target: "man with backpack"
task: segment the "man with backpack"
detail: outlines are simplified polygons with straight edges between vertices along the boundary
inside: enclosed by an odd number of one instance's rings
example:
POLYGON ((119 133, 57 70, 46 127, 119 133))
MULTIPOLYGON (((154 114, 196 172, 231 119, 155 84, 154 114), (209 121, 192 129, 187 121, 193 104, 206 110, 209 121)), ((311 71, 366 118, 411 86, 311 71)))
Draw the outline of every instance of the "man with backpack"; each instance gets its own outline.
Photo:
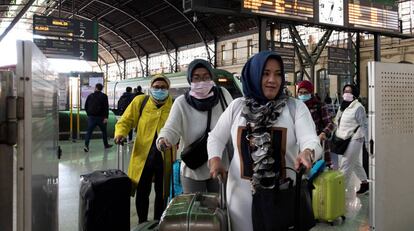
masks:
POLYGON ((105 148, 111 148, 113 145, 108 144, 107 136, 107 132, 106 125, 108 121, 109 106, 108 105, 108 98, 106 94, 102 93, 103 86, 100 82, 95 85, 95 91, 87 97, 85 104, 85 108, 88 118, 88 124, 87 133, 85 137, 85 142, 84 151, 89 153, 89 142, 93 131, 96 126, 98 126, 102 132, 102 137, 105 148))
MULTIPOLYGON (((122 116, 124 112, 129 105, 135 97, 136 96, 133 92, 132 94, 132 88, 128 86, 127 88, 126 86, 126 92, 123 93, 123 94, 118 101, 117 110, 118 108, 118 115, 122 116)), ((133 134, 133 130, 131 130, 128 135, 128 142, 131 142, 132 140, 133 134)))

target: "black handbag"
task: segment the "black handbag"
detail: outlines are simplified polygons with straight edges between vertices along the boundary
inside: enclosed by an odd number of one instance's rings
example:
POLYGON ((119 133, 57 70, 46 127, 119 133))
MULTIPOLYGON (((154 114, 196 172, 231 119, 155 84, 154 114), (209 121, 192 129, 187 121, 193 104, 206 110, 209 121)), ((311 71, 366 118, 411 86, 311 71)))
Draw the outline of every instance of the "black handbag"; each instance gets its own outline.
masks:
POLYGON ((209 109, 208 114, 207 126, 205 131, 201 137, 185 148, 184 149, 181 154, 181 160, 190 168, 194 170, 200 167, 201 166, 208 160, 207 145, 208 132, 210 131, 211 115, 211 109, 210 111, 209 109))
MULTIPOLYGON (((252 208, 253 231, 293 230, 298 231, 306 231, 315 226, 316 222, 314 218, 310 193, 307 180, 301 178, 305 170, 302 168, 296 176, 296 185, 293 187, 293 182, 287 182, 288 187, 284 189, 279 188, 267 189, 260 189, 253 195, 252 208)), ((293 170, 293 169, 286 167, 285 168, 293 170)))
MULTIPOLYGON (((339 155, 343 155, 347 149, 350 142, 353 136, 356 132, 360 126, 357 126, 354 130, 352 134, 349 138, 345 139, 340 138, 336 136, 336 132, 334 131, 332 136, 331 145, 331 152, 332 152, 339 155)), ((339 128, 341 118, 341 116, 338 120, 338 126, 339 128)))

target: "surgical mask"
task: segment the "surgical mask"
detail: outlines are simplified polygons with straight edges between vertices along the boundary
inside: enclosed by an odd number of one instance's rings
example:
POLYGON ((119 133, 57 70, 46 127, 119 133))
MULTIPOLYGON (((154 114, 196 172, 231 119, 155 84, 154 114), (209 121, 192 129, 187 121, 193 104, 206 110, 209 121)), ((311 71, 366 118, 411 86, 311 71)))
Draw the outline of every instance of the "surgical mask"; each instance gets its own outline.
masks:
POLYGON ((302 95, 299 95, 298 98, 300 100, 304 102, 305 102, 311 99, 311 94, 306 94, 302 95))
POLYGON ((191 82, 191 86, 190 95, 198 99, 204 99, 214 95, 213 92, 210 92, 213 86, 214 86, 214 82, 212 81, 202 81, 200 82, 191 82))
POLYGON ((166 99, 167 98, 169 93, 167 89, 158 89, 150 88, 150 93, 154 99, 158 101, 162 101, 166 99))
POLYGON ((349 102, 353 101, 354 99, 354 97, 352 93, 344 93, 343 96, 343 100, 349 102))

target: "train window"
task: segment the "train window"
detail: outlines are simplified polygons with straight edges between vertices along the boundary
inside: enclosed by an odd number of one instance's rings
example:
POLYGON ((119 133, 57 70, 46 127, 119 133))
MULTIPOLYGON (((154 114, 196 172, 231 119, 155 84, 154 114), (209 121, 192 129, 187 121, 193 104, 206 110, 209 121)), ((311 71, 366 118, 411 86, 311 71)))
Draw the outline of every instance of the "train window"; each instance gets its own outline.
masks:
POLYGON ((173 87, 169 89, 169 93, 172 97, 174 101, 178 96, 179 96, 185 93, 188 89, 188 87, 176 88, 173 87))
POLYGON ((237 86, 233 79, 231 78, 225 77, 227 76, 218 75, 217 79, 216 80, 216 84, 227 89, 233 98, 237 98, 242 96, 242 94, 240 90, 237 86))

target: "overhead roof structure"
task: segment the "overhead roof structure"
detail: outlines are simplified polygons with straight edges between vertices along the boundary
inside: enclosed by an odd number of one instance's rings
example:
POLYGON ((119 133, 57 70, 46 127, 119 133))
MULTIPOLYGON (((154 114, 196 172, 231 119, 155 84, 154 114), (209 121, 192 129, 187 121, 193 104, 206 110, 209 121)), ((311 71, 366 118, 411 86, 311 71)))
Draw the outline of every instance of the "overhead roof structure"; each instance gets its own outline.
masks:
MULTIPOLYGON (((211 12, 201 13, 183 13, 183 0, 72 0, 5 0, 0 2, 0 22, 6 20, 17 20, 19 15, 28 23, 31 23, 30 19, 32 14, 44 15, 65 18, 70 18, 86 20, 97 20, 99 27, 99 63, 104 64, 117 63, 120 70, 121 62, 133 58, 138 58, 143 73, 148 61, 149 55, 160 52, 167 54, 170 61, 171 69, 177 58, 177 49, 193 44, 204 44, 209 59, 213 63, 214 52, 208 48, 208 43, 225 36, 250 31, 257 31, 258 27, 257 17, 252 15, 230 14, 215 14, 211 12), (36 6, 28 10, 28 5, 36 6), (30 13, 25 13, 25 9, 30 13)), ((240 0, 208 0, 213 4, 225 2, 231 2, 240 4, 240 0)), ((193 2, 185 0, 184 2, 193 2)))
POLYGON ((182 0, 141 0, 137 1, 129 0, 120 1, 112 0, 99 0, 81 1, 77 0, 71 1, 61 0, 61 7, 57 1, 51 2, 45 9, 43 14, 56 17, 73 18, 88 20, 97 20, 99 27, 99 45, 100 43, 99 55, 104 63, 112 63, 115 61, 122 61, 133 58, 139 58, 143 67, 145 62, 142 58, 151 54, 162 52, 167 54, 172 64, 175 57, 175 51, 182 47, 192 44, 203 43, 206 47, 207 52, 209 59, 215 55, 208 50, 207 43, 226 35, 229 35, 229 24, 234 23, 233 31, 239 33, 257 28, 255 19, 231 16, 202 14, 196 15, 183 13, 182 7, 182 0))

